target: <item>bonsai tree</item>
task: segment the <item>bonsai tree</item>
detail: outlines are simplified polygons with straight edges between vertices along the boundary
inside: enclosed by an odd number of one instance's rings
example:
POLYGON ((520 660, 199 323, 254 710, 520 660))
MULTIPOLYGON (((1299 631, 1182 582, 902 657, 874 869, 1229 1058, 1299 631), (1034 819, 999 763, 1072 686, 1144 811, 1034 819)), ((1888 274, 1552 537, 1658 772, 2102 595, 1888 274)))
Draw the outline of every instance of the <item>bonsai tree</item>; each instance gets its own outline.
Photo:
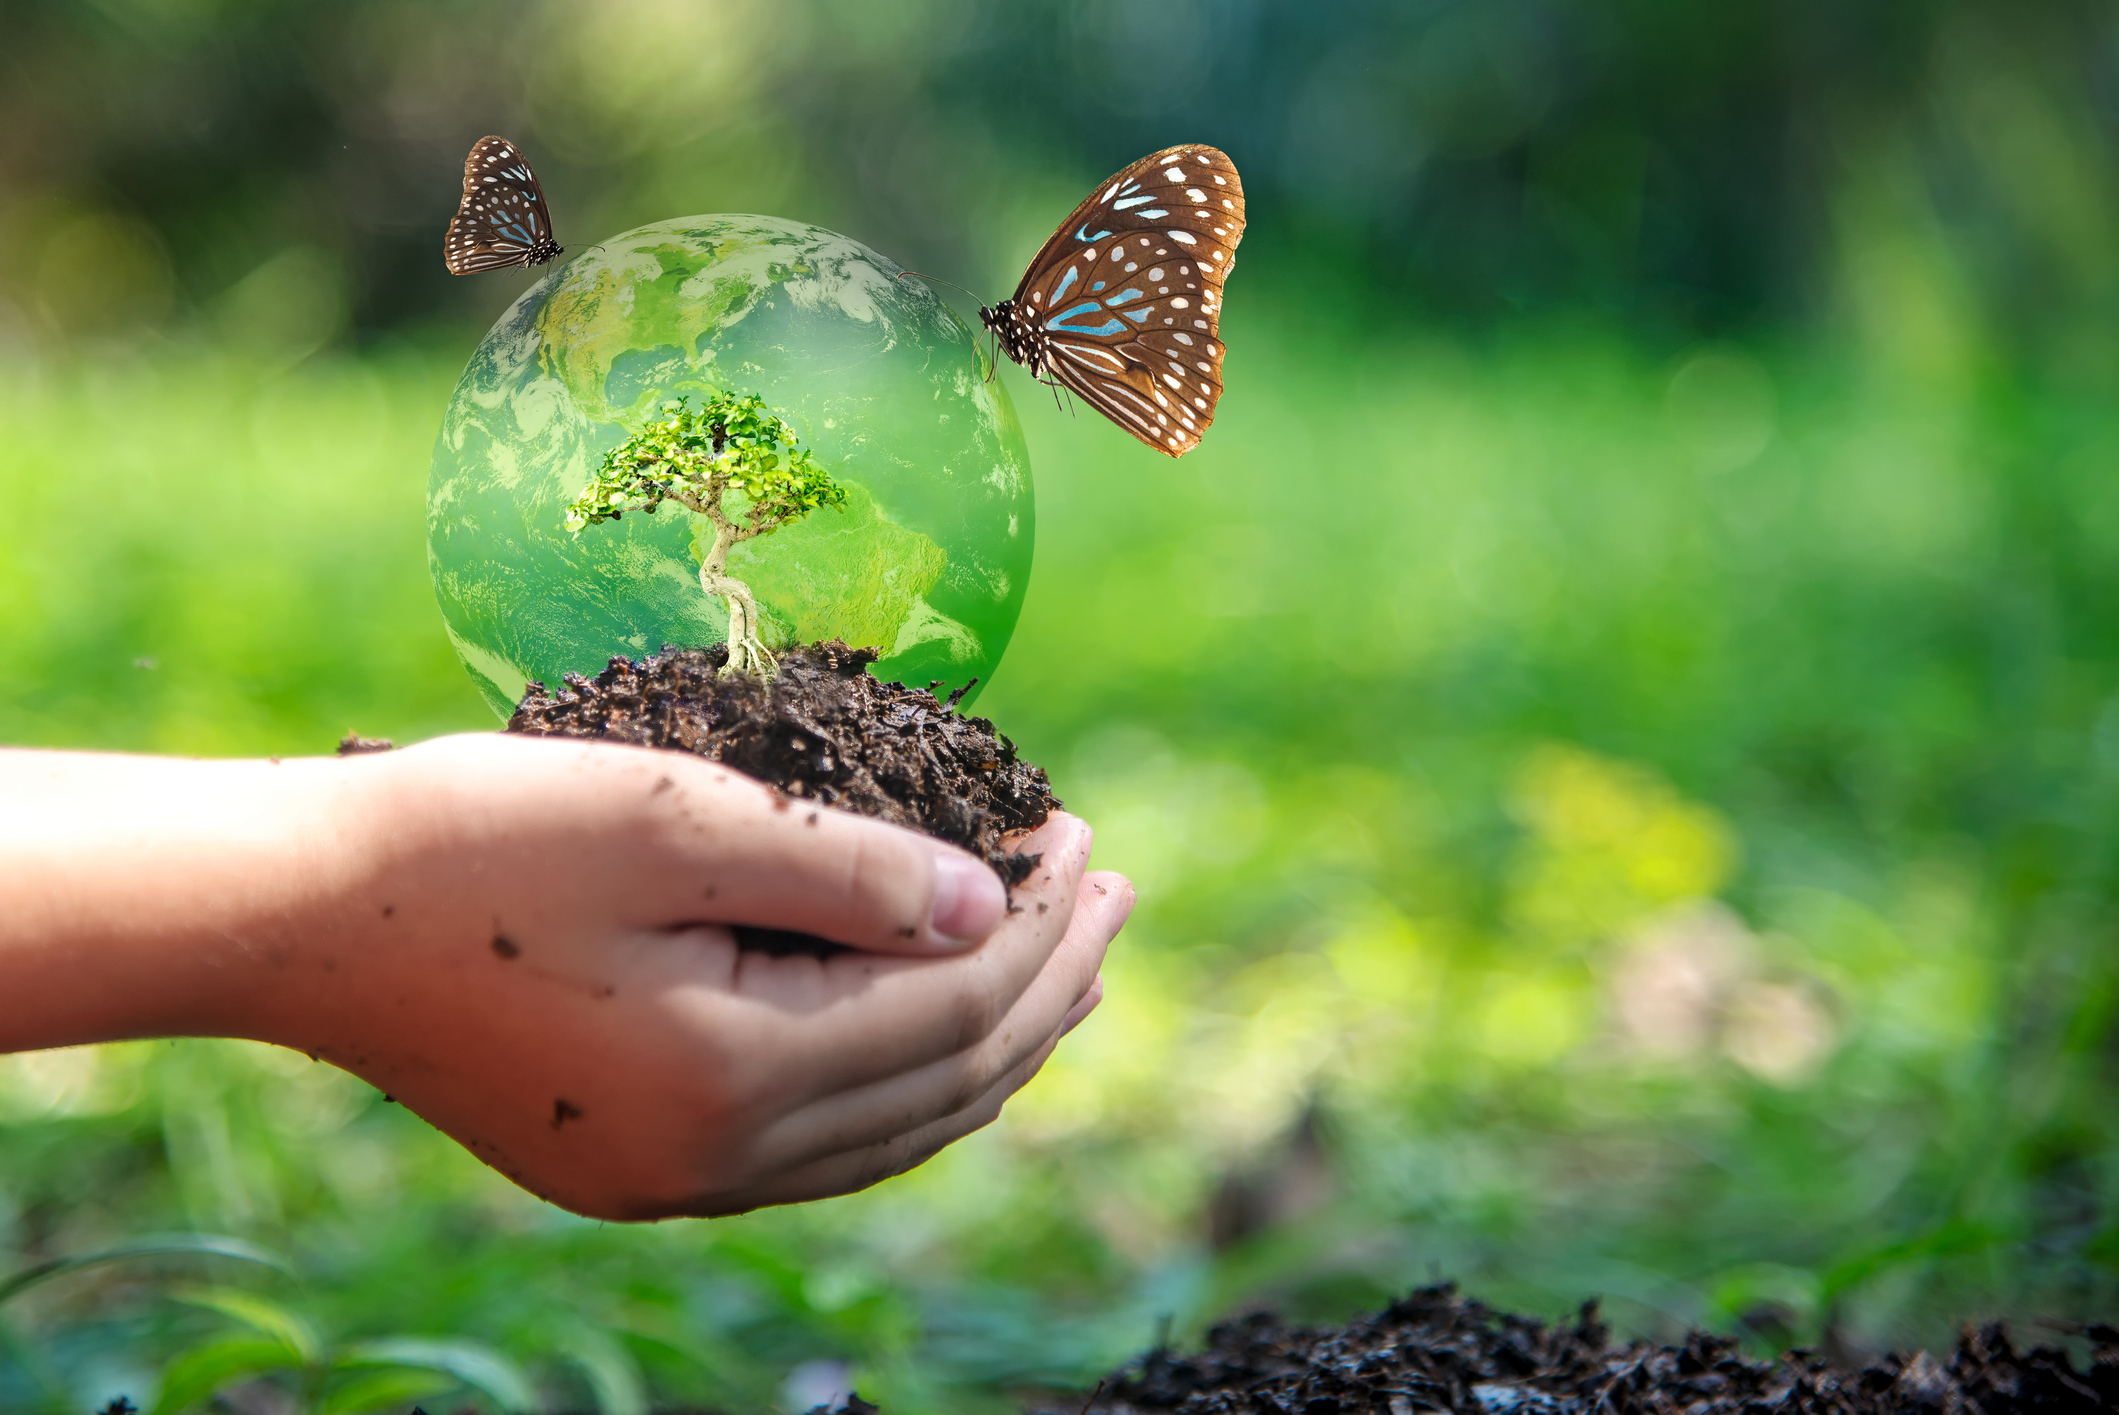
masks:
POLYGON ((759 614, 750 588, 726 571, 727 556, 737 543, 770 533, 824 506, 843 509, 848 495, 799 443, 796 434, 755 395, 740 397, 718 392, 696 409, 684 397, 662 405, 656 418, 607 454, 586 488, 566 510, 565 527, 576 535, 588 526, 619 519, 628 508, 652 515, 665 499, 705 517, 714 530, 711 544, 701 560, 701 589, 726 601, 729 618, 727 672, 771 677, 777 662, 758 636, 759 614), (733 509, 723 504, 733 490, 741 502, 733 509))

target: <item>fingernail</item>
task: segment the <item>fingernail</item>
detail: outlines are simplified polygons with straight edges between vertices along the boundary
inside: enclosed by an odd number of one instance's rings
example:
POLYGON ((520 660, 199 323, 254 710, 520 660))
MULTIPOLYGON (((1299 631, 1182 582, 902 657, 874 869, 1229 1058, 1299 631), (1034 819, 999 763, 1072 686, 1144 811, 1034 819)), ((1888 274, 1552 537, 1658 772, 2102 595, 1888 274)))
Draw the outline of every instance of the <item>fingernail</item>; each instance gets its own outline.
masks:
POLYGON ((1006 890, 992 868, 969 856, 951 852, 935 854, 935 885, 930 931, 943 946, 968 947, 984 939, 999 925, 1006 913, 1006 890))

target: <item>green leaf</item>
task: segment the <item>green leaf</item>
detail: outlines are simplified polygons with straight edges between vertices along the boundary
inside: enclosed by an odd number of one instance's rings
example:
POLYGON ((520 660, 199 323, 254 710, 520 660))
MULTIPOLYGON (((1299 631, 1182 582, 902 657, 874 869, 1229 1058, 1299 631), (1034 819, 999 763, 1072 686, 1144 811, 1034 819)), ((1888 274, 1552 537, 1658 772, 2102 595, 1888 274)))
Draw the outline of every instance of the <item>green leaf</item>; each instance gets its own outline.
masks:
POLYGON ((331 1391, 323 1404, 321 1415, 363 1415, 367 1412, 402 1407, 457 1386, 462 1382, 453 1375, 428 1369, 405 1368, 356 1376, 331 1391))
POLYGON ((2008 1240, 2013 1236, 2007 1231, 1992 1225, 1965 1220, 1951 1220, 1924 1234, 1888 1244, 1852 1256, 1825 1270, 1820 1283, 1820 1302, 1827 1305, 1840 1294, 1882 1272, 1911 1263, 1979 1252, 2008 1240))
POLYGON ((305 1365, 314 1365, 320 1358, 324 1343, 315 1328, 303 1317, 282 1305, 263 1297, 235 1288, 183 1288, 172 1294, 179 1300, 216 1311, 253 1327, 297 1352, 305 1365))
POLYGON ((335 1364, 342 1367, 369 1365, 414 1367, 442 1371, 486 1394, 507 1411, 527 1411, 535 1405, 534 1387, 520 1368, 489 1346, 465 1340, 433 1340, 414 1338, 391 1338, 357 1344, 346 1351, 335 1364))
POLYGON ((563 512, 563 525, 574 535, 634 505, 646 507, 671 497, 694 508, 721 505, 729 490, 748 500, 748 534, 766 534, 822 505, 844 506, 845 493, 799 444, 799 437, 754 394, 739 398, 719 392, 695 410, 685 398, 663 405, 669 416, 649 423, 606 454, 588 483, 563 512))
POLYGON ((223 1257, 268 1266, 291 1276, 294 1268, 287 1260, 268 1250, 236 1238, 207 1234, 174 1234, 149 1236, 112 1247, 54 1259, 21 1271, 0 1282, 0 1303, 45 1280, 99 1264, 145 1257, 173 1255, 202 1255, 223 1257))
POLYGON ((0 1320, 0 1358, 11 1358, 20 1369, 28 1374, 42 1392, 43 1402, 36 1408, 73 1409, 67 1378, 55 1363, 45 1344, 29 1342, 7 1322, 0 1320))
POLYGON ((583 1371, 600 1415, 648 1415, 648 1403, 641 1371, 630 1351, 608 1331, 593 1326, 572 1330, 557 1343, 563 1354, 583 1371))
POLYGON ((300 1369, 303 1363, 299 1353, 278 1340, 246 1336, 218 1340, 195 1348, 178 1357, 163 1373, 161 1390, 152 1415, 174 1415, 193 1408, 236 1379, 281 1370, 300 1369))

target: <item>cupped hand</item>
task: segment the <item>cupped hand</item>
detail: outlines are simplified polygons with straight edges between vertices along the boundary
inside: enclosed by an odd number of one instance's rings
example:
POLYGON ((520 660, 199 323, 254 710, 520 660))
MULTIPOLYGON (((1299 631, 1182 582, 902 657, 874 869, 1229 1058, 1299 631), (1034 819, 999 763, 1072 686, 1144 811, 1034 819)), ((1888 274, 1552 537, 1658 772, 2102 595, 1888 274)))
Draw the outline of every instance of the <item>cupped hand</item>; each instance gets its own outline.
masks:
POLYGON ((327 920, 287 941, 251 1007, 246 1034, 300 1048, 364 1076, 529 1190, 579 1213, 616 1220, 723 1214, 853 1191, 909 1168, 991 1120, 1100 998, 1099 962, 1133 906, 1132 886, 1117 874, 1085 872, 1092 834, 1081 821, 1059 814, 1015 846, 1042 861, 1011 893, 972 856, 913 832, 788 798, 730 770, 677 752, 482 735, 454 738, 340 764, 330 869, 336 903, 327 920), (829 957, 776 956, 736 946, 735 924, 801 930, 850 947, 829 957))

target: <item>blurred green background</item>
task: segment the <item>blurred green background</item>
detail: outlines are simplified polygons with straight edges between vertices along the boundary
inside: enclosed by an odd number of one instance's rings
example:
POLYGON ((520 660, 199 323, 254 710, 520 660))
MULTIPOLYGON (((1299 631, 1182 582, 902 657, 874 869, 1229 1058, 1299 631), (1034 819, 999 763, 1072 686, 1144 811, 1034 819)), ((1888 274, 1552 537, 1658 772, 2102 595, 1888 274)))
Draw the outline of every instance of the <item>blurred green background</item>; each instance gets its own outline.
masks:
POLYGON ((534 1203, 351 1078, 262 1047, 185 1041, 0 1058, 0 1244, 18 1267, 159 1231, 228 1234, 282 1254, 294 1271, 169 1255, 60 1275, 0 1305, 0 1408, 78 1410, 119 1391, 173 1408, 213 1390, 243 1415, 292 1410, 298 1379, 396 1338, 430 1342, 308 1389, 345 1410, 439 1400, 632 1414, 650 1400, 792 1410, 851 1382, 896 1412, 1000 1410, 1255 1302, 1335 1318, 1437 1274, 1539 1313, 1600 1293, 1623 1331, 1666 1336, 1688 1323, 1846 1354, 1947 1339, 1961 1317, 2110 1317, 2119 1307, 2119 407, 2119 12, 2082 0, 2027 7, 1959 0, 1428 0, 1287 7, 1240 0, 296 3, 292 0, 14 0, 0 18, 0 742, 215 754, 320 753, 347 729, 405 739, 493 725, 442 635, 421 550, 427 451, 461 361, 529 276, 448 278, 438 252, 469 142, 502 131, 536 162, 567 245, 676 214, 755 210, 823 224, 994 298, 1092 181, 1162 144, 1213 141, 1243 168, 1252 220, 1225 311, 1229 391, 1203 448, 1174 463, 1015 379, 1040 487, 1038 567, 1016 643, 981 705, 1040 763, 1143 899, 1109 966, 1110 1000, 994 1128, 865 1196, 731 1221, 603 1228, 534 1203))

